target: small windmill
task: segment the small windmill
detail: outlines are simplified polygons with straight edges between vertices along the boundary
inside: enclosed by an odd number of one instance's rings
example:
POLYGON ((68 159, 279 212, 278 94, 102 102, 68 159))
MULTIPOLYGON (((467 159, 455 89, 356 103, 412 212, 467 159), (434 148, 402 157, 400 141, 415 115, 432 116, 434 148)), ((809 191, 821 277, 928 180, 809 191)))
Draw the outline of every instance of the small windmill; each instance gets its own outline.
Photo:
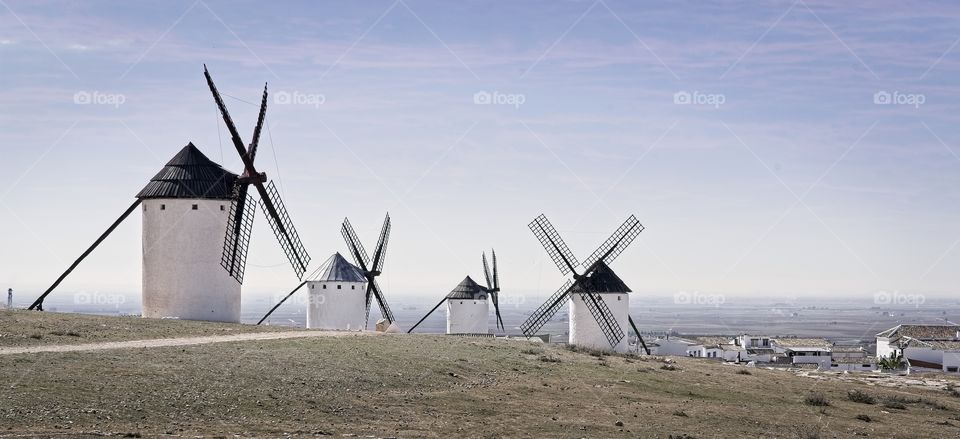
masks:
POLYGON ((389 212, 385 217, 379 238, 375 248, 372 262, 348 219, 345 218, 341 228, 341 233, 356 264, 363 272, 367 280, 365 322, 368 321, 371 302, 371 297, 375 297, 378 303, 382 317, 386 322, 388 326, 395 322, 394 317, 376 280, 382 271, 385 260, 385 253, 391 227, 389 212))
POLYGON ((204 65, 204 74, 211 92, 229 132, 233 143, 244 165, 244 173, 234 181, 232 201, 221 261, 221 266, 242 285, 255 210, 249 206, 254 202, 248 188, 253 184, 260 197, 259 204, 267 216, 271 227, 298 278, 301 279, 310 261, 310 257, 303 245, 272 180, 268 181, 266 174, 257 171, 254 165, 260 135, 265 117, 268 93, 266 84, 264 89, 257 123, 254 130, 251 143, 245 147, 207 68, 204 65))
POLYGON ((482 256, 487 287, 480 286, 469 275, 407 332, 410 333, 443 304, 447 301, 447 334, 488 334, 489 307, 487 299, 493 302, 496 318, 497 329, 504 331, 504 327, 499 308, 499 299, 500 285, 495 251, 491 250, 493 266, 492 273, 489 267, 485 253, 482 256))
MULTIPOLYGON (((352 270, 345 266, 353 267, 358 270, 366 281, 364 313, 362 317, 363 327, 367 325, 372 298, 376 297, 382 315, 388 326, 394 322, 394 317, 383 295, 382 291, 376 282, 376 277, 382 273, 391 226, 389 213, 385 218, 378 242, 375 249, 373 261, 371 261, 352 226, 346 217, 343 222, 341 232, 345 240, 350 253, 356 262, 357 268, 349 264, 338 253, 332 257, 316 271, 321 274, 315 280, 313 274, 307 278, 312 280, 301 283, 289 293, 267 313, 257 324, 261 324, 285 301, 305 285, 314 281, 319 282, 350 282, 352 289, 355 285, 352 270), (327 267, 346 267, 328 269, 327 267), (324 272, 334 273, 325 275, 324 272)), ((323 296, 328 308, 342 310, 352 310, 353 295, 341 295, 332 297, 323 296), (340 300, 344 303, 330 303, 331 300, 340 300)), ((338 320, 353 322, 357 316, 340 316, 338 320)), ((338 323, 334 323, 326 329, 333 329, 337 326, 343 326, 338 323)), ((355 325, 351 325, 351 329, 356 329, 355 325)), ((316 284, 323 288, 323 284, 316 284)), ((315 289, 316 285, 310 285, 315 289)))
POLYGON ((540 214, 528 226, 544 247, 563 275, 573 273, 573 281, 568 280, 519 327, 525 336, 530 337, 536 334, 556 313, 570 299, 570 343, 597 348, 607 344, 614 350, 625 350, 623 326, 628 322, 632 326, 645 350, 649 352, 629 313, 629 289, 609 266, 644 229, 633 214, 583 263, 584 273, 577 273, 576 268, 581 265, 545 215, 540 214))

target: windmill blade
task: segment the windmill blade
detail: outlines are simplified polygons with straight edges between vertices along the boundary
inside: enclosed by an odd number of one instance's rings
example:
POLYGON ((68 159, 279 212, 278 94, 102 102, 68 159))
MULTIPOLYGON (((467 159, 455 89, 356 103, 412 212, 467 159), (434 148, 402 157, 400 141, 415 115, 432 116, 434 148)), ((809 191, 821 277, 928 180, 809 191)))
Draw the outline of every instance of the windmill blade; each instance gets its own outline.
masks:
POLYGON ((556 230, 545 216, 542 214, 532 221, 528 226, 544 247, 553 261, 564 275, 575 271, 575 267, 579 265, 579 263, 560 236, 556 230))
POLYGON ((586 259, 584 265, 588 270, 592 269, 595 263, 602 260, 607 266, 622 253, 626 248, 644 229, 635 216, 631 215, 601 246, 586 259))
POLYGON ((487 259, 484 252, 482 258, 484 273, 486 281, 487 288, 492 291, 494 289, 492 281, 492 276, 488 266, 487 259))
POLYGON ((264 321, 278 308, 290 297, 295 293, 307 283, 307 281, 304 281, 289 293, 278 303, 273 307, 258 321, 257 325, 260 325, 264 321))
POLYGON ((573 285, 569 279, 543 304, 520 326, 521 331, 526 337, 530 337, 536 334, 550 318, 552 318, 561 307, 569 298, 569 292, 573 285))
POLYGON ((255 159, 262 128, 265 118, 268 94, 267 85, 265 84, 259 113, 257 123, 254 130, 251 142, 247 150, 247 155, 252 163, 255 159))
POLYGON ((498 292, 500 291, 500 286, 499 282, 498 269, 497 261, 495 251, 494 249, 491 249, 492 254, 493 270, 493 279, 494 277, 493 285, 493 289, 498 292))
POLYGON ((237 183, 234 188, 234 193, 226 229, 221 264, 227 273, 242 285, 244 276, 250 240, 255 213, 252 200, 252 195, 248 193, 248 185, 237 183))
POLYGON ((365 329, 369 322, 369 316, 372 300, 372 285, 369 281, 368 283, 365 295, 365 323, 364 327, 365 329))
MULTIPOLYGON (((222 98, 219 93, 205 64, 204 66, 204 74, 209 87, 225 123, 231 136, 231 140, 234 145, 244 164, 245 170, 245 174, 253 176, 257 174, 253 164, 252 158, 248 157, 246 148, 244 146, 236 127, 231 118, 222 98)), ((265 197, 263 191, 261 191, 261 196, 265 197)), ((262 188, 258 185, 258 189, 262 188)))
POLYGON ((498 297, 499 293, 491 290, 490 294, 495 310, 497 326, 501 331, 505 331, 505 327, 503 323, 499 307, 499 301, 498 297))
POLYGON ((624 332, 603 299, 598 294, 587 292, 581 292, 580 296, 608 340, 613 349, 624 338, 624 332))
POLYGON ((412 327, 406 333, 410 333, 425 320, 448 299, 445 297, 432 309, 412 327))
POLYGON ((382 291, 379 287, 375 279, 371 283, 373 286, 373 294, 377 301, 380 308, 381 314, 390 324, 394 323, 395 321, 394 317, 382 293, 382 291))
POLYGON ((345 218, 341 229, 341 233, 345 240, 348 248, 355 262, 366 273, 369 260, 367 254, 348 219, 349 218, 345 218))
POLYGON ((298 279, 301 279, 310 261, 310 257, 303 245, 272 180, 266 188, 259 182, 254 182, 261 196, 260 205, 265 212, 276 237, 297 275, 298 279))
POLYGON ((43 311, 42 307, 44 299, 92 252, 141 204, 142 200, 138 197, 107 229, 106 231, 99 236, 95 242, 82 253, 79 258, 74 261, 58 278, 49 288, 30 305, 29 310, 35 310, 43 311))
POLYGON ((391 222, 389 212, 385 218, 381 233, 376 246, 372 263, 372 271, 376 273, 380 273, 384 264, 385 258, 385 254, 391 228, 391 222))

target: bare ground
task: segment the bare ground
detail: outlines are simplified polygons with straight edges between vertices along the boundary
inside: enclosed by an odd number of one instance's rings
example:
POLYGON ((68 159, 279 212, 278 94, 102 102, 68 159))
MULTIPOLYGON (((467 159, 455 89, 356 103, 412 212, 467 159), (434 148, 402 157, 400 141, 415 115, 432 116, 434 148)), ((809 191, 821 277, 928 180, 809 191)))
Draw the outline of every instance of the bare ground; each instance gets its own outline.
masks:
MULTIPOLYGON (((126 436, 278 437, 355 436, 390 437, 646 437, 670 438, 757 437, 771 438, 926 437, 960 437, 960 397, 936 385, 913 386, 907 380, 888 387, 826 377, 815 379, 790 372, 723 365, 709 360, 608 356, 527 342, 403 334, 376 336, 348 334, 342 336, 225 342, 213 344, 69 352, 0 355, 0 436, 109 435, 126 436), (852 402, 846 393, 856 388, 877 399, 874 404, 852 402), (808 395, 821 393, 828 406, 813 406, 803 402, 808 395)), ((0 332, 18 334, 18 328, 0 320, 0 332)), ((38 319, 55 318, 68 327, 71 317, 43 315, 38 319)), ((172 328, 173 336, 182 336, 181 328, 172 328)))

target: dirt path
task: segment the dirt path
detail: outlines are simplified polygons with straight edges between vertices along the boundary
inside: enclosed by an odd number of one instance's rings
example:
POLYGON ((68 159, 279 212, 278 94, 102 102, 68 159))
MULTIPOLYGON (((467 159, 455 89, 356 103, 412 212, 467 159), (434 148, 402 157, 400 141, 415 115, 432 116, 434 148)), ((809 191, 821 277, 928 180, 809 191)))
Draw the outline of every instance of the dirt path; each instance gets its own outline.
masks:
POLYGON ((57 352, 68 352, 89 351, 136 348, 147 348, 198 345, 203 344, 245 341, 272 340, 296 338, 331 337, 338 337, 352 335, 374 335, 378 333, 370 332, 322 331, 291 331, 289 332, 255 333, 215 336, 191 337, 105 342, 69 345, 54 345, 26 347, 0 348, 0 355, 57 352))

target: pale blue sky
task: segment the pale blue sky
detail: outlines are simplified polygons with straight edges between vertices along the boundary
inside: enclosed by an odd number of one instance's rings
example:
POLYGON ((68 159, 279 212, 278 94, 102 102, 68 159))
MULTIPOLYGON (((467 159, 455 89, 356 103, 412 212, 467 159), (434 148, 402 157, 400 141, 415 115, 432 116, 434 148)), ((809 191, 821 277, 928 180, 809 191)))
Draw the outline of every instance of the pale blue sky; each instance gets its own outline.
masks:
MULTIPOLYGON (((206 62, 223 94, 255 102, 265 80, 274 94, 324 99, 320 105, 271 103, 258 166, 281 184, 289 211, 317 265, 343 246, 338 224, 348 215, 368 247, 374 243, 384 212, 390 210, 394 227, 383 282, 390 296, 442 295, 468 274, 481 278, 480 252, 497 248, 505 293, 548 295, 563 281, 525 225, 539 213, 546 212, 576 253, 584 258, 632 212, 648 229, 613 266, 634 290, 644 294, 698 291, 731 294, 845 295, 868 298, 879 290, 955 294, 960 253, 960 133, 957 79, 960 69, 960 5, 950 2, 688 2, 460 2, 394 1, 245 4, 211 1, 136 3, 68 3, 1 0, 0 15, 0 148, 7 174, 0 188, 0 284, 32 297, 47 286, 132 200, 132 196, 189 140, 234 172, 241 167, 226 138, 201 72, 206 62), (476 105, 473 94, 480 91, 522 96, 523 105, 476 105), (120 106, 75 103, 76 93, 123 96, 120 106), (678 91, 704 101, 721 99, 721 106, 674 103, 678 91), (874 103, 875 93, 884 91, 914 105, 874 103)), ((63 291, 140 291, 140 216, 136 213, 62 285, 63 291)), ((296 281, 262 217, 256 225, 245 292, 255 294, 288 290, 296 281)), ((245 137, 249 137, 257 108, 228 97, 227 104, 245 137)))

